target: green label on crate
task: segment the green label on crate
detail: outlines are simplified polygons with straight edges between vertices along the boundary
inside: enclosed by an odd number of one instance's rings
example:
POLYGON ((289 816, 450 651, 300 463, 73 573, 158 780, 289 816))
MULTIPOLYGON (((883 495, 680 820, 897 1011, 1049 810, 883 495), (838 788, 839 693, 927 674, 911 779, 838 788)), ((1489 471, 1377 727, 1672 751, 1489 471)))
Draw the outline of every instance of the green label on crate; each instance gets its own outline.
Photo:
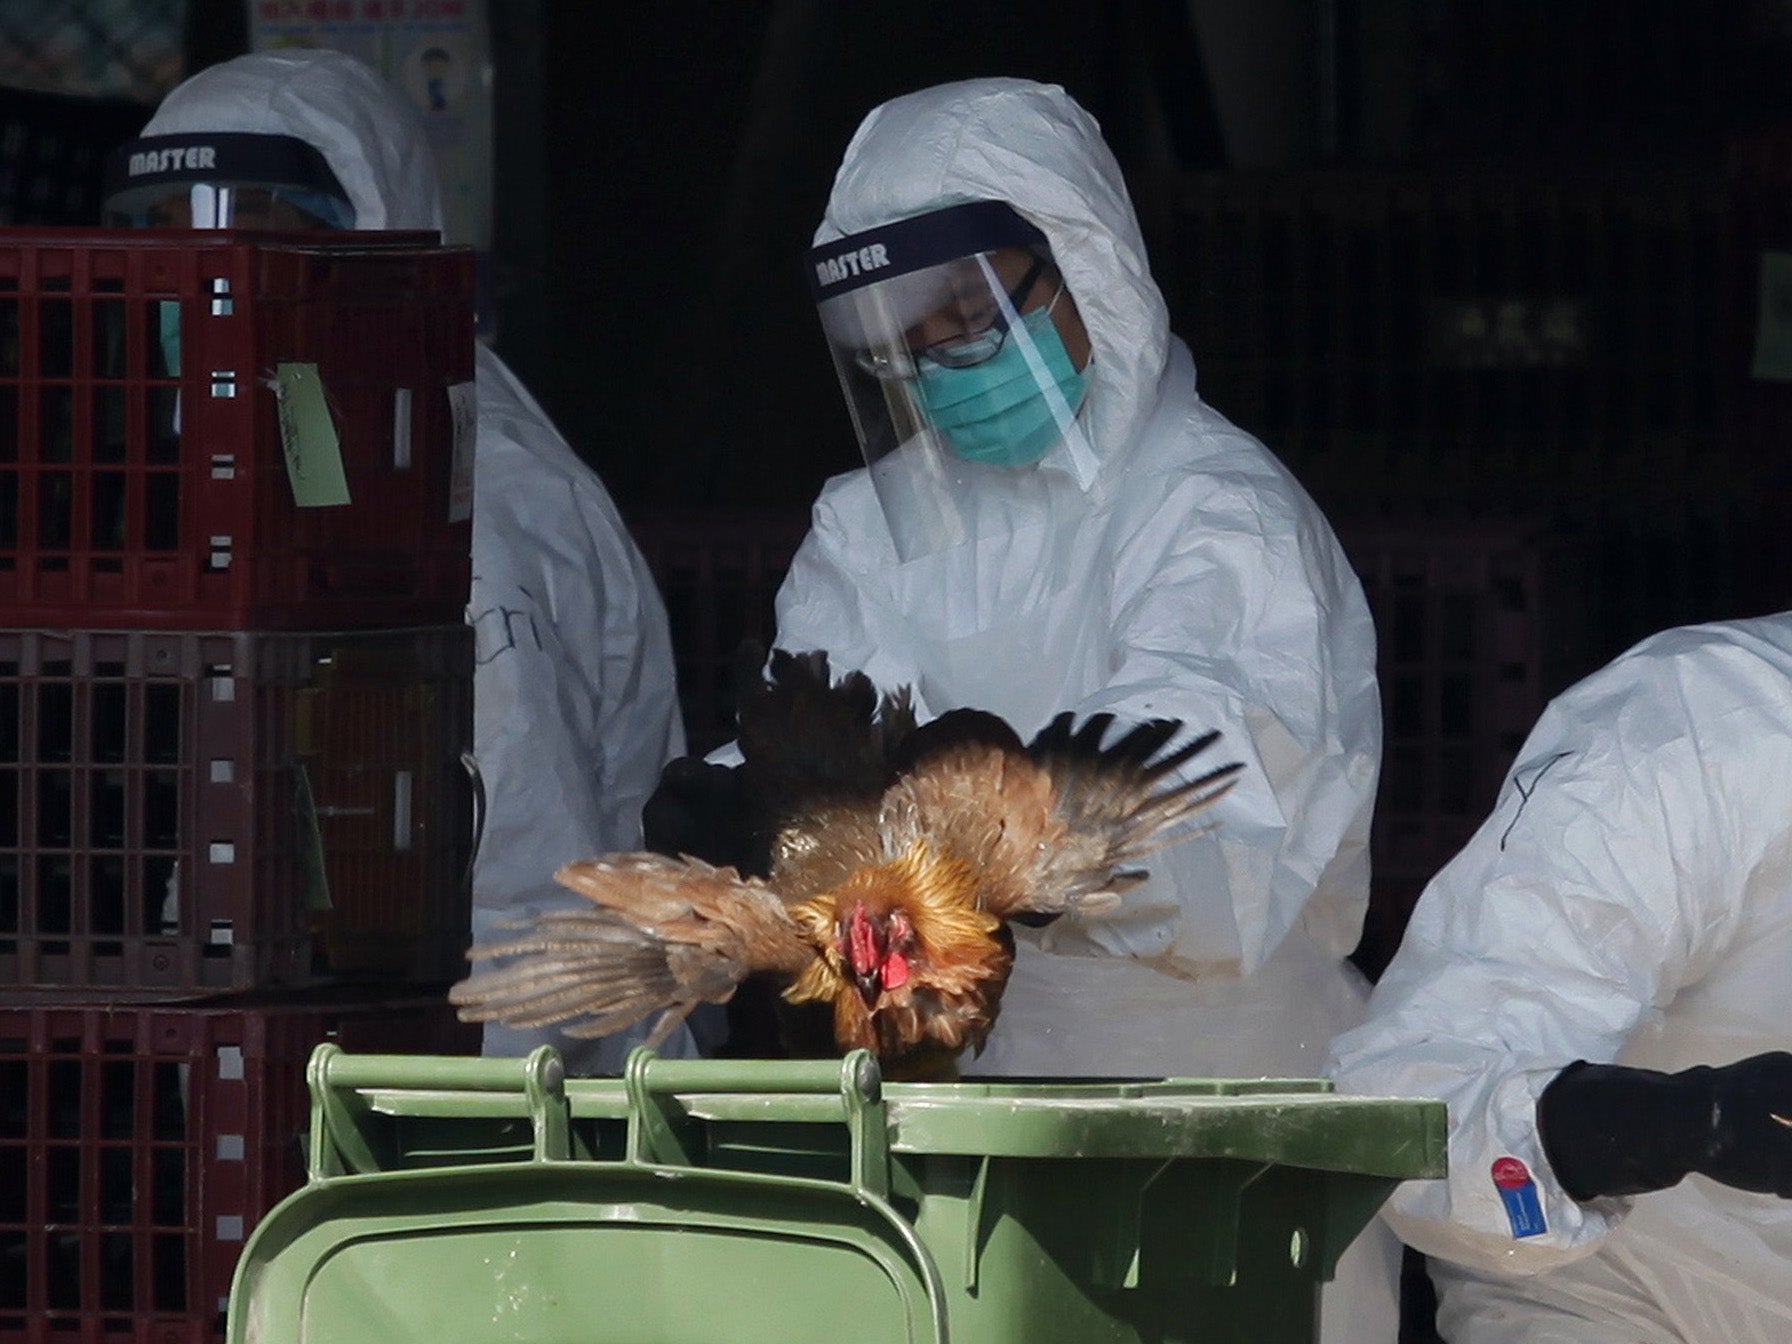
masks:
POLYGON ((343 467, 339 442, 317 366, 313 363, 283 363, 276 366, 274 389, 286 466, 296 505, 303 508, 345 505, 351 502, 343 467))
POLYGON ((295 771, 296 783, 297 841, 306 890, 306 909, 312 911, 328 911, 333 908, 324 856, 323 842, 313 795, 306 766, 301 761, 295 771))

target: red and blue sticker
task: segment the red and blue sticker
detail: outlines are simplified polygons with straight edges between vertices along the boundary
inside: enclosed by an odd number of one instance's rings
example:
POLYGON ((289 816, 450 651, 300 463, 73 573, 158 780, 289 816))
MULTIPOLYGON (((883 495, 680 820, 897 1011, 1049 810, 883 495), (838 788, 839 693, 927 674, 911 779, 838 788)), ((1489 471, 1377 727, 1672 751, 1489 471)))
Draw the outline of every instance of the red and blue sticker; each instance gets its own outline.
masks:
POLYGON ((1547 1231, 1547 1224, 1542 1211, 1536 1185, 1526 1165, 1514 1156, 1504 1156, 1493 1161, 1490 1175, 1502 1199, 1515 1239, 1539 1235, 1547 1231))

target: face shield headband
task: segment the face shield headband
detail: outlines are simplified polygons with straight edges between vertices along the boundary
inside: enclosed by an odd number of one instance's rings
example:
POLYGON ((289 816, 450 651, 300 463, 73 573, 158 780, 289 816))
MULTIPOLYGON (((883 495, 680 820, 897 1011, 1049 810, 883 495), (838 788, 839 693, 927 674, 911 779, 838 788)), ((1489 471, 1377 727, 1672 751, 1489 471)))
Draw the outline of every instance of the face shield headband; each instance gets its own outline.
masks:
POLYGON ((811 286, 859 443, 899 555, 904 561, 993 532, 1028 526, 1047 500, 1082 496, 1097 475, 1095 454, 1077 419, 1092 376, 1085 348, 1080 368, 1065 341, 1082 331, 1042 232, 1003 202, 983 201, 954 206, 849 236, 811 249, 811 286))
POLYGON ((125 144, 110 155, 105 168, 106 216, 108 224, 138 226, 153 222, 157 208, 178 200, 192 227, 230 227, 237 224, 234 207, 239 197, 283 202, 323 227, 353 228, 355 219, 347 194, 321 152, 300 138, 276 134, 221 132, 145 137, 125 144))

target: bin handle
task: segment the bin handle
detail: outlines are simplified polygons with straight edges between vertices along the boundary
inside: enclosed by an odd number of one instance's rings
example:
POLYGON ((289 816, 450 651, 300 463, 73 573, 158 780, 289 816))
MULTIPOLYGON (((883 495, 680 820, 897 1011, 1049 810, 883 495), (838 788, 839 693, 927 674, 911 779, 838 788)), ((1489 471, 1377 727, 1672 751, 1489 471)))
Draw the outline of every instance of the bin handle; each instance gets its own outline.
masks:
POLYGON ((385 1169, 359 1120, 369 1109, 360 1089, 406 1088, 434 1091, 514 1093, 520 1078, 532 1130, 534 1160, 565 1160, 570 1154, 568 1114, 564 1095, 565 1069, 557 1049, 541 1045, 524 1058, 349 1054, 333 1041, 315 1047, 306 1072, 312 1106, 307 1179, 314 1180, 385 1169))
POLYGON ((470 842, 463 882, 466 891, 471 893, 474 876, 474 869, 482 843, 488 810, 484 779, 474 754, 469 751, 462 751, 460 761, 468 776, 472 795, 473 813, 470 842))
POLYGON ((629 1102, 626 1160, 633 1165, 691 1165, 692 1157, 678 1131, 676 1110, 670 1094, 762 1093, 839 1094, 850 1141, 849 1183, 854 1190, 886 1200, 890 1192, 889 1138, 880 1066, 871 1051, 858 1048, 839 1060, 752 1061, 751 1074, 737 1074, 711 1061, 661 1059, 649 1048, 637 1047, 629 1056, 623 1074, 629 1102))

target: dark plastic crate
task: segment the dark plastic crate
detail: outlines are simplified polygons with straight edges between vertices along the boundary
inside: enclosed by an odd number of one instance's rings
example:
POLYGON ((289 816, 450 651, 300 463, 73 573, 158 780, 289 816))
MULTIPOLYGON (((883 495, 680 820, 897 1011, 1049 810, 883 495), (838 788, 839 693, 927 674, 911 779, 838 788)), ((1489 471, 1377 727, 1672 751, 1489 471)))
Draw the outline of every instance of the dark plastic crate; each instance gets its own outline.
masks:
POLYGON ((170 993, 301 983, 316 976, 365 972, 428 980, 456 976, 468 937, 472 790, 462 760, 472 737, 470 630, 459 625, 404 631, 264 634, 0 630, 0 984, 134 989, 170 993))
POLYGON ((479 1040, 438 993, 382 994, 363 990, 282 1000, 218 1001, 180 1007, 39 1006, 0 1002, 0 1344, 206 1344, 219 1337, 231 1276, 246 1237, 269 1207, 304 1183, 309 1105, 305 1070, 310 1051, 325 1040, 364 1050, 412 1050, 426 1054, 475 1053, 479 1040))
MULTIPOLYGON (((452 387, 473 380, 473 262, 470 250, 438 247, 425 234, 286 235, 47 229, 0 231, 0 624, 181 629, 310 629, 445 624, 462 618, 470 581, 470 495, 456 494, 452 387), (336 429, 350 504, 300 507, 289 477, 272 374, 281 363, 315 363, 336 429), (176 366, 164 354, 163 319, 178 310, 176 366)), ((470 490, 470 459, 464 459, 460 482, 470 490)))
POLYGON ((137 135, 147 115, 143 104, 123 97, 94 97, 0 86, 0 225, 88 225, 101 216, 103 201, 103 165, 108 151, 137 135))
POLYGON ((1437 520, 1341 525, 1340 539, 1363 584, 1377 630, 1377 671, 1383 711, 1383 760, 1371 838, 1374 897, 1363 951, 1377 971, 1397 945, 1413 904, 1428 879, 1459 850, 1490 811, 1511 761, 1575 657, 1572 621, 1580 601, 1561 540, 1538 524, 1437 520))
POLYGON ((809 524, 805 512, 703 512, 657 515, 637 521, 631 529, 656 580, 667 610, 686 734, 691 752, 704 753, 733 739, 738 649, 746 639, 770 646, 775 632, 774 598, 809 524))

